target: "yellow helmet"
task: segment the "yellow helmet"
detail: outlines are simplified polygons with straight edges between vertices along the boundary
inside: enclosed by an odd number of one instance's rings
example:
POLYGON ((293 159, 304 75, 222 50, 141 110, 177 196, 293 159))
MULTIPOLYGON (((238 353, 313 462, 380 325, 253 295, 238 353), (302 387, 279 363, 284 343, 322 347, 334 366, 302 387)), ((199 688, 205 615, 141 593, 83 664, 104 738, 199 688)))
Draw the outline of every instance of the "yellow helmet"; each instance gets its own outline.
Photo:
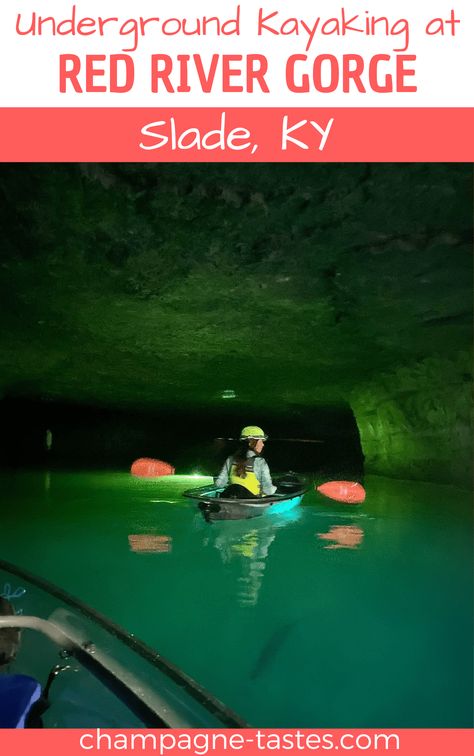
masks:
POLYGON ((240 436, 240 440, 258 439, 267 440, 268 437, 260 427, 256 426, 247 426, 242 429, 240 436))

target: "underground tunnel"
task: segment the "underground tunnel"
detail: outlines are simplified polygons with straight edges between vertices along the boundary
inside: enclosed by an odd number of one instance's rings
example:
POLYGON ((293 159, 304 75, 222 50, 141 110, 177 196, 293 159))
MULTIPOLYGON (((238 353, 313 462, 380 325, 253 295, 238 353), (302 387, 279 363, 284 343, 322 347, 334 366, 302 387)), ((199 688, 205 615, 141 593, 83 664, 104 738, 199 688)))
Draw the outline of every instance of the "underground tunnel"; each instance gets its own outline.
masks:
POLYGON ((0 683, 11 670, 44 684, 58 660, 58 649, 22 630, 21 645, 16 624, 35 616, 84 631, 79 657, 52 683, 49 708, 42 714, 44 727, 142 727, 151 721, 193 727, 469 728, 472 724, 472 448, 471 425, 472 337, 472 167, 460 164, 21 164, 0 166, 1 221, 0 446, 0 623, 11 623, 0 639, 0 683), (158 693, 167 703, 145 711, 113 696, 79 662, 92 646, 96 656, 122 663, 121 683, 133 679, 151 707, 158 693), (245 500, 231 499, 228 489, 248 476, 245 500), (156 469, 151 479, 134 473, 137 460, 156 469), (233 454, 242 435, 248 458, 233 454))
MULTIPOLYGON (((468 487, 471 479, 470 401, 472 328, 471 169, 463 165, 160 165, 83 165, 3 165, 1 171, 3 239, 2 268, 2 348, 3 463, 41 462, 42 441, 35 438, 57 424, 51 460, 125 465, 126 454, 175 455, 176 464, 192 465, 190 450, 236 434, 238 422, 268 422, 273 438, 299 438, 322 443, 274 442, 270 447, 279 466, 285 456, 292 466, 317 471, 327 466, 400 478, 453 482, 468 487), (120 433, 119 423, 128 424, 128 433, 120 433), (71 441, 74 427, 79 447, 71 441)), ((213 458, 207 451, 203 460, 208 470, 213 458)))

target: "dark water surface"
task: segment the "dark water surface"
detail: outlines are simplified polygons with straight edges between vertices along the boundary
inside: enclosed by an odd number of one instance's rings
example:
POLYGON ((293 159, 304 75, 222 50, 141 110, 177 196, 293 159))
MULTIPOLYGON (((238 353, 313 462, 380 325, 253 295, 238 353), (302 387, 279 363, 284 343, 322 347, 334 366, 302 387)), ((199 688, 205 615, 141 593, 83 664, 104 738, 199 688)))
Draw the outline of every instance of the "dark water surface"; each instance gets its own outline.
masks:
MULTIPOLYGON (((366 480, 367 500, 362 507, 351 507, 328 502, 315 492, 306 495, 302 506, 285 516, 263 517, 251 521, 206 523, 181 491, 208 481, 184 476, 142 482, 125 473, 30 473, 2 474, 0 557, 51 580, 152 645, 254 725, 274 727, 464 727, 472 725, 472 527, 470 494, 455 488, 372 477, 366 480)), ((21 598, 16 598, 14 607, 21 612, 21 598)))

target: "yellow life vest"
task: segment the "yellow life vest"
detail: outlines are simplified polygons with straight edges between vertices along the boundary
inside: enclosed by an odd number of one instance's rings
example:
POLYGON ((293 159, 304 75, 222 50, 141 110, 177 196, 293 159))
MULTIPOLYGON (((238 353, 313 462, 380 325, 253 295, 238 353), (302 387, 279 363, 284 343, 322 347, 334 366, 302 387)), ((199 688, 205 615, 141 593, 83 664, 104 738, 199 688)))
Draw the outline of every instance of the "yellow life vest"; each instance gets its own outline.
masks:
POLYGON ((253 495, 261 495, 261 488, 260 483, 254 471, 254 464, 256 457, 254 456, 247 459, 245 466, 245 477, 239 477, 236 471, 237 465, 233 463, 230 470, 229 481, 232 484, 238 484, 248 489, 253 495))

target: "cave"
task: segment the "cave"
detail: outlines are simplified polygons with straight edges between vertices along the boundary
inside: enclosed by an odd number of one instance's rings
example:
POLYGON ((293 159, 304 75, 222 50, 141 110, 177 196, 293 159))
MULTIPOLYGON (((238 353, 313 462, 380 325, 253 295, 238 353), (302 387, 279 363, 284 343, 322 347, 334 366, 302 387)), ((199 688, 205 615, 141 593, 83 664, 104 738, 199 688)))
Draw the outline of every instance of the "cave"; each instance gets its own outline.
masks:
MULTIPOLYGON (((7 631, 36 617, 82 633, 80 653, 51 687, 51 706, 42 714, 44 727, 129 727, 166 725, 179 728, 243 726, 281 728, 464 728, 472 726, 472 440, 470 423, 472 372, 472 166, 461 164, 24 164, 0 166, 1 219, 0 470, 0 614, 7 631), (274 477, 265 476, 253 499, 229 500, 214 478, 249 424, 274 477), (145 703, 160 702, 137 719, 137 708, 112 698, 77 660, 103 657, 120 662, 145 703), (139 476, 133 463, 143 456, 166 462, 159 477, 139 476)), ((8 649, 9 669, 44 683, 58 664, 58 648, 28 631, 8 649)))
POLYGON ((49 463, 127 465, 136 454, 171 456, 183 470, 200 465, 209 473, 223 448, 216 440, 234 437, 245 422, 264 424, 275 441, 269 450, 277 465, 360 478, 365 474, 470 485, 472 457, 470 419, 472 324, 472 168, 461 164, 399 164, 257 165, 28 164, 1 166, 0 182, 3 237, 0 276, 2 290, 1 401, 3 418, 2 465, 44 464, 44 433, 51 428, 54 438, 49 463))

